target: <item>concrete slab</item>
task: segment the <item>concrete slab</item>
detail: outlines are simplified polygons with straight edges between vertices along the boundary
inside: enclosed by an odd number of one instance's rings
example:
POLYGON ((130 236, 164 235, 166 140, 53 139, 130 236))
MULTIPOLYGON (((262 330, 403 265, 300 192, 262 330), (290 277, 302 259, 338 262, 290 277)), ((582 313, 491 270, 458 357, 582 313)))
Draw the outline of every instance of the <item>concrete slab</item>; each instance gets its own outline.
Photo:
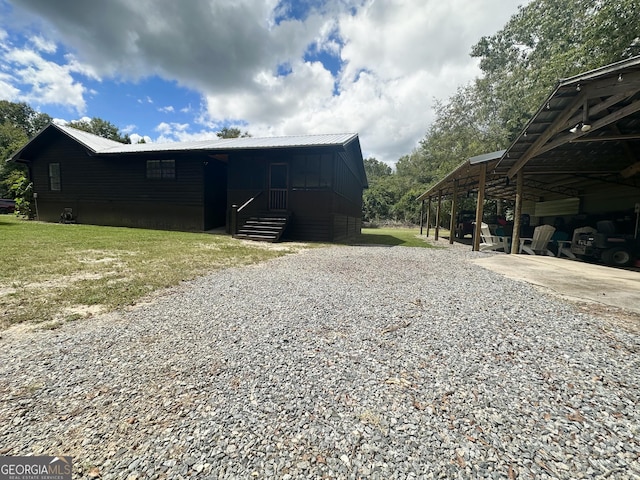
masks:
POLYGON ((636 269, 622 269, 561 258, 542 256, 497 254, 474 260, 476 264, 511 278, 528 282, 543 288, 557 295, 574 301, 594 303, 618 308, 640 314, 640 271, 636 269))

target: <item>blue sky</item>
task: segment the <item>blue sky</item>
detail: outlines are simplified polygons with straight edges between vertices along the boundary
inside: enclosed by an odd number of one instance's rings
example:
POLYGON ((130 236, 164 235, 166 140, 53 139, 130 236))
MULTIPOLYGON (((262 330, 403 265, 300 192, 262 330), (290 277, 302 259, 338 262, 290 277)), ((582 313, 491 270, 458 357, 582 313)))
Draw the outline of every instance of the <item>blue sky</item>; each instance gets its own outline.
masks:
POLYGON ((237 127, 255 136, 359 132, 364 154, 392 164, 415 148, 432 121, 434 99, 443 100, 479 74, 476 60, 469 56, 470 47, 483 36, 497 32, 516 11, 522 0, 236 0, 209 0, 134 2, 127 0, 79 1, 73 0, 0 0, 0 99, 24 102, 62 122, 97 116, 111 122, 133 137, 155 142, 212 138, 223 126, 237 127))

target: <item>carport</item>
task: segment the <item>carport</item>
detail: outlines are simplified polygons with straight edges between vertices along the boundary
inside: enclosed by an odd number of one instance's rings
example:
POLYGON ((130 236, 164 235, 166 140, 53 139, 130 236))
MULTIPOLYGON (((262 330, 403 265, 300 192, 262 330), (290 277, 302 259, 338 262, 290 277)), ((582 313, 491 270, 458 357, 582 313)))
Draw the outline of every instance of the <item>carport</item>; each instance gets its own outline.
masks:
MULTIPOLYGON (((533 223, 544 223, 546 219, 562 216, 580 217, 597 216, 603 218, 609 214, 626 212, 635 218, 634 210, 640 202, 640 56, 613 64, 560 81, 557 86, 507 149, 467 159, 440 181, 417 198, 424 203, 428 201, 427 216, 429 224, 432 203, 436 204, 436 239, 438 234, 440 211, 443 199, 451 199, 451 228, 450 243, 452 243, 459 194, 477 194, 476 221, 473 249, 478 251, 485 198, 515 201, 513 233, 513 245, 519 244, 520 221, 523 213, 530 214, 533 223)), ((517 253, 519 249, 513 248, 511 253, 517 253)))

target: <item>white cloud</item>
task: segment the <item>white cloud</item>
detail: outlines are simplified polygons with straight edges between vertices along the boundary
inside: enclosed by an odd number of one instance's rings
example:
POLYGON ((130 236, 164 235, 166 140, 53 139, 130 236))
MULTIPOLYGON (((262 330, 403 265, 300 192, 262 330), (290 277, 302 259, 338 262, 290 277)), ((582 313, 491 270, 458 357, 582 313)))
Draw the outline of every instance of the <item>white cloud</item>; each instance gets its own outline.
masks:
POLYGON ((130 125, 127 125, 123 128, 120 129, 123 134, 130 134, 139 127, 136 126, 138 125, 132 124, 128 124, 130 125))
MULTIPOLYGON (((86 90, 71 74, 99 80, 107 75, 122 82, 156 75, 201 93, 206 111, 195 111, 185 106, 179 113, 195 115, 192 124, 161 123, 155 128, 163 139, 192 139, 212 132, 193 132, 195 122, 211 128, 235 122, 254 135, 359 131, 364 153, 391 162, 412 151, 433 118, 433 98, 445 99, 480 73, 476 61, 468 56, 471 46, 483 36, 496 32, 525 0, 388 0, 327 0, 307 3, 317 6, 302 18, 285 18, 287 2, 254 0, 176 2, 172 0, 155 0, 151 9, 148 3, 117 0, 106 2, 78 2, 74 0, 21 0, 21 7, 46 20, 66 46, 74 50, 76 56, 57 68, 35 53, 27 64, 15 59, 19 81, 35 86, 23 97, 64 101, 78 111, 84 111, 86 90), (342 63, 329 67, 304 55, 327 53, 342 63), (286 66, 286 75, 278 75, 279 68, 286 66), (332 68, 340 70, 334 77, 332 68)), ((33 42, 42 53, 53 47, 44 35, 33 42)), ((142 97, 137 103, 167 104, 153 92, 155 99, 142 97)), ((165 106, 158 110, 175 112, 174 107, 165 106)))
POLYGON ((165 113, 171 113, 175 111, 174 107, 170 105, 164 107, 158 108, 158 111, 165 113))
POLYGON ((145 143, 153 143, 153 140, 147 135, 142 135, 135 133, 131 133, 130 136, 131 143, 134 144, 140 143, 140 142, 143 138, 145 143))
POLYGON ((57 51, 57 47, 55 43, 51 41, 46 39, 39 35, 30 38, 32 44, 36 50, 46 53, 51 54, 55 53, 57 51))
POLYGON ((166 138, 170 138, 169 142, 170 141, 178 141, 177 139, 180 135, 184 135, 190 126, 188 123, 166 122, 162 122, 155 127, 155 131, 159 132, 161 137, 166 138))
POLYGON ((36 105, 60 105, 74 109, 77 113, 83 113, 86 109, 86 102, 84 97, 87 91, 83 84, 75 78, 73 74, 78 74, 95 79, 99 79, 91 67, 79 62, 72 56, 66 56, 66 63, 47 59, 41 55, 54 53, 58 50, 55 43, 38 35, 31 37, 28 42, 33 48, 26 45, 18 48, 10 42, 8 34, 3 29, 0 39, 0 98, 11 101, 18 101, 30 103, 36 105))

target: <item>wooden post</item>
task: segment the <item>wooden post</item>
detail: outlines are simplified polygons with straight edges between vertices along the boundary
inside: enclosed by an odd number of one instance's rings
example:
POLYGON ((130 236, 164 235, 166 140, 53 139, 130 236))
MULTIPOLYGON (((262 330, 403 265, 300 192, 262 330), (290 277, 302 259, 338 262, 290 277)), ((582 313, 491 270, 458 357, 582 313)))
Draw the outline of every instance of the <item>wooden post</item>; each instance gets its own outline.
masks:
POLYGON ((440 215, 442 199, 442 192, 441 189, 438 193, 438 200, 436 209, 435 230, 435 234, 434 239, 437 241, 439 238, 440 218, 440 215))
POLYGON ((481 231, 481 227, 483 215, 484 200, 486 179, 486 163, 482 163, 481 165, 479 178, 478 193, 476 211, 476 218, 473 239, 473 244, 472 251, 479 251, 481 231))
POLYGON ((427 215, 427 230, 426 235, 428 238, 430 233, 431 211, 431 198, 430 196, 428 200, 427 215))
POLYGON ((512 239, 510 254, 519 254, 520 235, 523 195, 523 184, 524 182, 522 169, 517 174, 517 187, 515 203, 514 221, 512 239))
POLYGON ((232 205, 231 207, 230 230, 231 235, 235 235, 239 232, 238 231, 238 205, 232 205))
POLYGON ((458 185, 459 181, 454 179, 453 190, 453 195, 451 207, 450 231, 449 240, 449 244, 453 244, 454 242, 456 222, 457 206, 458 185))
POLYGON ((423 198, 421 202, 420 219, 420 235, 423 235, 423 228, 424 210, 424 200, 423 198))

